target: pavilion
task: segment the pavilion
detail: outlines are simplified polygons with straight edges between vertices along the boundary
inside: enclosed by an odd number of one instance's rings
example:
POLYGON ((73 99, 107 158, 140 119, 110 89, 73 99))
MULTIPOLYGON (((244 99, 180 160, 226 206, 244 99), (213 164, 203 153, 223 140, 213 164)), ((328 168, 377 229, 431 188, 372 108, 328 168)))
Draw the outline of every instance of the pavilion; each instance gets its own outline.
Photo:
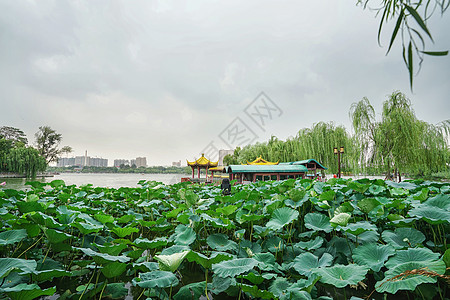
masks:
POLYGON ((314 159, 306 159, 308 160, 304 160, 292 162, 280 163, 280 165, 300 165, 305 166, 310 173, 305 176, 310 177, 317 178, 318 174, 317 175, 318 170, 319 170, 323 171, 328 169, 325 167, 316 160, 314 159))
POLYGON ((206 180, 208 177, 208 171, 210 168, 217 167, 218 165, 218 160, 217 162, 213 162, 208 159, 202 154, 202 156, 196 160, 192 162, 191 162, 187 160, 187 164, 192 168, 192 176, 193 180, 195 176, 194 174, 194 170, 197 169, 197 176, 199 180, 200 178, 200 170, 205 168, 206 172, 206 180))
MULTIPOLYGON (((254 161, 250 162, 247 161, 247 165, 278 165, 279 163, 279 161, 275 162, 270 162, 262 158, 262 156, 257 157, 254 161)), ((244 165, 243 163, 242 165, 244 165)))
POLYGON ((226 171, 229 175, 231 180, 235 179, 242 184, 245 181, 255 182, 256 181, 281 180, 292 178, 304 178, 308 170, 304 165, 297 165, 280 164, 276 165, 231 165, 227 167, 226 171))

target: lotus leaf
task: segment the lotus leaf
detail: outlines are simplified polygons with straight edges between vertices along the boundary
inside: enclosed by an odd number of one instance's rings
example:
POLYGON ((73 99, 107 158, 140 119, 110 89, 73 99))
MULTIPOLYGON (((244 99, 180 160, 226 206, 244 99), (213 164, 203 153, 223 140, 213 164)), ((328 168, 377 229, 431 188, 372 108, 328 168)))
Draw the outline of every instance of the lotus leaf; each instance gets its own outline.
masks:
POLYGON ((95 214, 94 217, 95 219, 103 224, 110 223, 114 223, 114 217, 110 215, 100 214, 95 214))
POLYGON ((85 223, 83 222, 78 222, 70 224, 70 226, 78 228, 83 235, 89 234, 92 233, 98 233, 103 227, 103 226, 85 223))
POLYGON ((74 237, 69 234, 67 234, 61 231, 53 229, 47 229, 43 231, 51 244, 52 243, 55 244, 60 243, 68 239, 74 237))
POLYGON ((427 222, 431 224, 435 224, 450 223, 450 211, 437 207, 425 204, 422 204, 417 207, 409 211, 409 215, 420 218, 424 219, 427 222))
POLYGON ((169 239, 169 241, 173 241, 175 244, 180 245, 184 245, 188 246, 194 242, 196 238, 196 234, 192 228, 185 225, 178 225, 175 230, 175 232, 169 239))
POLYGON ((0 233, 0 245, 7 245, 14 244, 21 241, 25 238, 27 237, 27 231, 24 229, 20 229, 16 230, 11 230, 5 231, 0 233))
POLYGON ((236 279, 227 277, 228 278, 224 278, 214 275, 213 278, 210 289, 213 294, 219 294, 227 290, 227 289, 236 285, 236 279))
POLYGON ((377 231, 377 227, 374 225, 366 221, 362 221, 354 223, 350 223, 346 226, 341 228, 345 231, 354 235, 359 235, 367 231, 377 231))
POLYGON ((393 232, 389 230, 382 231, 382 236, 383 240, 392 246, 397 249, 407 248, 410 247, 414 247, 421 244, 425 239, 425 237, 423 233, 413 228, 398 228, 393 232))
POLYGON ((351 217, 351 215, 347 213, 340 213, 336 215, 330 220, 331 226, 336 227, 339 225, 342 226, 346 226, 351 217))
POLYGON ((160 237, 162 238, 158 238, 151 240, 146 239, 148 238, 142 238, 144 239, 139 238, 135 239, 133 243, 138 247, 144 249, 153 249, 162 247, 167 245, 168 241, 165 237, 160 237))
POLYGON ((383 267, 386 260, 391 256, 395 254, 394 248, 389 245, 367 244, 357 247, 353 252, 353 258, 356 263, 360 265, 365 265, 372 269, 373 271, 378 272, 383 267))
POLYGON ((212 265, 212 269, 214 273, 218 276, 223 277, 234 277, 241 274, 249 271, 259 263, 255 259, 251 258, 237 258, 239 259, 234 259, 218 263, 212 265))
POLYGON ((332 267, 318 268, 313 270, 313 274, 314 273, 321 276, 320 281, 327 284, 330 284, 338 288, 342 288, 348 285, 356 285, 360 281, 364 280, 368 270, 367 266, 361 266, 353 264, 349 265, 341 265, 339 264, 332 267))
POLYGON ((166 271, 159 271, 158 270, 154 271, 145 273, 141 273, 138 278, 133 279, 132 283, 136 286, 136 285, 144 288, 153 288, 157 287, 162 288, 174 286, 178 285, 179 281, 173 273, 166 271))
POLYGON ((274 280, 269 287, 269 292, 270 292, 276 296, 279 297, 284 296, 282 295, 286 294, 286 290, 292 285, 287 279, 283 277, 279 277, 274 280))
POLYGON ((124 263, 130 261, 130 258, 125 256, 113 256, 108 254, 96 252, 91 249, 87 248, 77 248, 75 247, 73 248, 81 251, 85 254, 94 258, 95 262, 99 264, 103 264, 108 262, 112 262, 116 261, 124 263))
POLYGON ((224 234, 212 234, 207 237, 207 244, 213 249, 219 251, 224 251, 233 250, 231 251, 237 250, 237 246, 236 242, 229 240, 227 236, 224 234))
POLYGON ((444 274, 446 267, 444 261, 437 261, 433 262, 409 262, 398 265, 391 269, 385 272, 385 279, 376 283, 376 288, 377 292, 382 293, 388 292, 394 294, 401 290, 415 290, 418 285, 424 283, 436 283, 437 279, 426 274, 422 275, 416 274, 408 274, 408 272, 421 269, 428 272, 435 272, 438 274, 444 274))
POLYGON ((188 247, 190 246, 180 245, 173 245, 172 247, 166 248, 161 251, 161 255, 169 255, 182 252, 188 250, 188 251, 192 250, 188 247))
POLYGON ((43 290, 36 284, 30 284, 22 283, 13 287, 8 287, 0 290, 2 292, 7 294, 12 300, 25 299, 33 299, 37 298, 41 296, 51 296, 56 292, 56 288, 54 287, 43 290))
POLYGON ((295 246, 302 249, 311 250, 317 249, 321 247, 324 241, 322 237, 318 236, 313 240, 311 240, 304 242, 302 242, 302 241, 295 244, 295 246))
POLYGON ((101 270, 102 274, 107 278, 112 278, 118 276, 120 276, 126 270, 127 266, 127 264, 119 262, 112 262, 105 264, 101 270))
POLYGON ((122 282, 118 283, 108 283, 104 291, 104 296, 114 299, 126 299, 127 293, 128 295, 128 290, 125 286, 125 283, 122 282))
POLYGON ((37 265, 36 261, 32 260, 28 260, 15 258, 0 258, 0 278, 2 278, 6 276, 11 272, 16 270, 21 271, 19 274, 26 274, 33 273, 36 269, 37 265))
POLYGON ((164 271, 168 271, 175 272, 178 268, 186 256, 190 251, 189 250, 185 250, 185 251, 179 253, 175 253, 170 255, 157 255, 153 258, 159 262, 160 269, 164 271))
POLYGON ((305 227, 316 231, 324 231, 327 233, 331 232, 333 229, 330 224, 330 220, 326 215, 319 213, 309 213, 305 215, 304 219, 305 223, 305 227))
POLYGON ((34 280, 38 282, 43 282, 48 280, 52 280, 53 278, 64 277, 68 277, 72 276, 72 272, 67 271, 62 269, 51 269, 53 270, 48 270, 34 271, 32 275, 33 279, 34 280))
POLYGON ((109 244, 100 245, 96 245, 96 246, 101 253, 106 253, 110 255, 115 256, 119 255, 123 250, 127 248, 127 245, 123 244, 113 244, 107 243, 109 244))
POLYGON ((363 199, 358 201, 357 205, 360 209, 363 212, 367 214, 371 212, 373 209, 381 204, 379 201, 373 198, 365 198, 363 199))
POLYGON ((258 268, 264 271, 273 271, 279 273, 281 273, 279 264, 276 262, 275 257, 273 254, 269 253, 265 252, 267 253, 259 253, 255 254, 252 258, 254 258, 258 263, 258 268))
POLYGON ((257 287, 259 286, 253 285, 253 286, 245 284, 240 285, 240 286, 243 292, 251 294, 254 298, 259 299, 275 299, 275 295, 272 293, 266 290, 261 290, 257 287))
POLYGON ((46 207, 44 203, 39 202, 35 201, 31 202, 20 201, 16 203, 17 206, 19 211, 24 214, 26 213, 39 211, 40 212, 45 212, 46 207))
POLYGON ((292 266, 299 274, 304 275, 309 277, 312 273, 312 269, 331 266, 333 258, 329 253, 324 253, 320 259, 315 255, 309 252, 305 252, 296 257, 293 262, 292 266))
POLYGON ((115 227, 110 230, 115 233, 115 234, 121 238, 125 237, 126 236, 133 234, 131 233, 135 233, 139 232, 139 230, 138 228, 130 227, 115 227))
POLYGON ((400 250, 396 251, 396 255, 392 257, 386 262, 385 266, 390 269, 400 264, 411 262, 432 262, 438 260, 440 256, 439 253, 433 253, 430 249, 426 248, 411 248, 406 250, 400 250))
POLYGON ((200 299, 203 294, 204 296, 205 292, 206 283, 207 282, 203 281, 201 282, 197 282, 185 285, 182 287, 180 289, 174 296, 173 299, 175 300, 196 299, 200 299))
POLYGON ((351 181, 347 183, 348 187, 362 194, 363 194, 369 189, 370 185, 368 184, 364 184, 357 181, 351 181))
POLYGON ((231 254, 224 252, 213 252, 209 258, 206 256, 200 253, 192 251, 190 251, 186 258, 189 262, 193 262, 194 261, 196 262, 206 269, 211 269, 212 265, 226 260, 230 260, 234 258, 235 257, 231 254))
POLYGON ((286 207, 281 207, 283 208, 279 208, 274 211, 270 220, 266 225, 266 227, 274 230, 278 230, 291 223, 297 219, 299 215, 299 212, 293 209, 286 207))

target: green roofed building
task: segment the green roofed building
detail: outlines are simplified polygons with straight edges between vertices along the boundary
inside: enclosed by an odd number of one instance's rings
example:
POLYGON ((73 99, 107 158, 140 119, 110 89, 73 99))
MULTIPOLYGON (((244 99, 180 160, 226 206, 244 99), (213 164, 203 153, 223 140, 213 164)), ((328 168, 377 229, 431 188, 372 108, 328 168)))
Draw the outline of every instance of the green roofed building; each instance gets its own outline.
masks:
POLYGON ((271 165, 267 164, 261 165, 231 165, 227 167, 224 167, 223 172, 229 174, 231 180, 236 179, 239 183, 248 182, 276 180, 283 180, 291 178, 316 178, 321 179, 321 177, 318 173, 318 171, 328 169, 314 159, 309 159, 300 161, 280 163, 276 165, 271 165))
POLYGON ((306 166, 300 165, 291 165, 283 164, 285 165, 278 164, 280 165, 231 165, 226 167, 226 171, 230 176, 231 180, 235 179, 241 183, 245 181, 257 181, 278 180, 282 180, 292 178, 304 178, 308 170, 306 166))

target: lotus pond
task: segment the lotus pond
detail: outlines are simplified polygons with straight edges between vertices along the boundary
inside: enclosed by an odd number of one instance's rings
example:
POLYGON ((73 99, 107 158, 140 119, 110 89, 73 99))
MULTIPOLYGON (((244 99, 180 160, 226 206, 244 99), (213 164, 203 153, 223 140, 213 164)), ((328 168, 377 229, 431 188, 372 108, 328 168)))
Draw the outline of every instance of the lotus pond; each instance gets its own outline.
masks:
POLYGON ((28 191, 0 189, 0 299, 304 299, 448 299, 450 255, 447 245, 450 217, 450 184, 417 180, 399 183, 389 181, 364 179, 358 180, 332 179, 325 183, 292 179, 284 181, 264 182, 233 186, 232 196, 222 196, 219 187, 181 183, 173 185, 141 181, 138 188, 101 188, 91 186, 67 186, 59 179, 50 183, 30 182, 28 191))

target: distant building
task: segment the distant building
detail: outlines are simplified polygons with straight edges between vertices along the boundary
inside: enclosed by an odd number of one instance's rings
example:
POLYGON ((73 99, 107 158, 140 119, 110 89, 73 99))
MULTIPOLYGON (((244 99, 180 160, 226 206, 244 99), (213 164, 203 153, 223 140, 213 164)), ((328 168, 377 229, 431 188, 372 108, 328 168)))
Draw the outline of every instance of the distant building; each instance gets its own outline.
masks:
POLYGON ((146 157, 137 157, 135 161, 136 168, 137 167, 147 167, 147 164, 146 157))
POLYGON ((136 159, 131 159, 130 162, 130 166, 134 166, 133 165, 137 166, 136 163, 136 159))
POLYGON ((219 166, 223 166, 223 160, 226 155, 232 155, 234 154, 234 150, 227 150, 221 149, 223 150, 219 150, 219 159, 218 164, 219 166))
POLYGON ((59 158, 57 163, 57 167, 68 167, 75 166, 79 167, 90 166, 103 167, 107 167, 108 165, 108 159, 99 158, 95 158, 88 156, 84 155, 86 156, 79 156, 68 158, 59 158))
POLYGON ((175 167, 181 167, 181 160, 177 161, 179 162, 172 162, 172 166, 175 167))
POLYGON ((130 161, 125 159, 115 159, 114 162, 114 166, 116 167, 120 167, 120 165, 126 165, 130 166, 130 161))

